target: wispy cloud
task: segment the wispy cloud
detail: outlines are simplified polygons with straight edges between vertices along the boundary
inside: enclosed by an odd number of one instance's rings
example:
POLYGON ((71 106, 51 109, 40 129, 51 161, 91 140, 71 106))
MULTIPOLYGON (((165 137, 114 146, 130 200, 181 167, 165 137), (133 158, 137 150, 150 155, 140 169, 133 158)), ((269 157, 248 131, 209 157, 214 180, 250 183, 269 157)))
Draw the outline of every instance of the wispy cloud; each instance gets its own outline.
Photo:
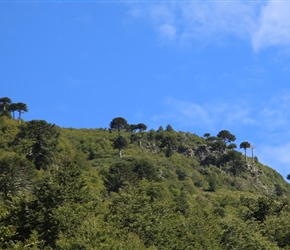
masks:
POLYGON ((200 2, 171 2, 151 3, 148 5, 135 5, 131 12, 132 16, 140 18, 141 17, 151 22, 158 33, 158 36, 168 41, 174 40, 179 44, 187 44, 191 41, 222 42, 233 36, 244 40, 251 44, 254 50, 257 51, 272 46, 290 46, 290 2, 286 1, 267 1, 263 2, 247 1, 230 1, 224 2, 220 1, 200 2))
POLYGON ((257 151, 259 160, 262 162, 267 163, 267 165, 273 168, 278 169, 284 178, 290 173, 290 167, 289 169, 290 163, 290 153, 289 155, 290 149, 290 143, 282 143, 276 146, 271 146, 263 144, 258 146, 257 151))
POLYGON ((219 101, 218 100, 200 104, 192 102, 187 102, 171 98, 166 99, 164 102, 165 111, 163 113, 155 114, 151 119, 155 124, 162 125, 172 124, 173 128, 184 131, 188 129, 201 135, 207 132, 217 133, 222 129, 226 129, 230 131, 243 131, 237 141, 249 140, 256 148, 256 152, 258 157, 261 162, 276 169, 285 177, 290 172, 289 168, 290 164, 290 134, 289 130, 290 124, 290 114, 289 110, 290 102, 290 93, 285 93, 274 97, 267 103, 257 107, 252 103, 248 103, 244 101, 227 102, 223 100, 219 101), (253 137, 257 141, 250 141, 253 137), (255 133, 254 137, 250 134, 255 133))
POLYGON ((257 22, 257 30, 253 34, 252 38, 253 42, 253 46, 255 50, 258 50, 269 46, 290 45, 290 32, 289 34, 290 26, 290 2, 282 1, 276 2, 278 1, 269 1, 264 7, 261 12, 259 19, 257 22))
POLYGON ((283 94, 279 93, 270 100, 258 106, 256 105, 255 101, 243 100, 226 101, 224 100, 212 100, 202 104, 193 102, 189 102, 175 99, 171 97, 166 99, 164 103, 165 112, 154 115, 151 120, 155 123, 164 124, 169 122, 177 126, 181 129, 185 129, 192 127, 203 129, 203 132, 207 132, 204 130, 216 130, 219 128, 226 129, 252 129, 258 132, 262 140, 270 140, 276 140, 270 143, 272 144, 275 142, 278 144, 288 139, 290 140, 290 133, 289 129, 290 125, 290 113, 289 109, 290 105, 290 93, 285 90, 283 94))
POLYGON ((199 128, 204 130, 203 132, 207 132, 206 130, 213 130, 220 127, 226 128, 227 127, 232 127, 244 125, 246 126, 255 124, 255 120, 251 116, 250 111, 247 106, 242 102, 233 104, 229 102, 214 102, 206 103, 202 105, 197 103, 191 102, 187 102, 179 100, 172 98, 168 98, 164 103, 166 110, 164 113, 159 114, 155 114, 151 119, 156 123, 162 124, 170 122, 173 123, 182 129, 187 129, 185 128, 192 127, 199 128))

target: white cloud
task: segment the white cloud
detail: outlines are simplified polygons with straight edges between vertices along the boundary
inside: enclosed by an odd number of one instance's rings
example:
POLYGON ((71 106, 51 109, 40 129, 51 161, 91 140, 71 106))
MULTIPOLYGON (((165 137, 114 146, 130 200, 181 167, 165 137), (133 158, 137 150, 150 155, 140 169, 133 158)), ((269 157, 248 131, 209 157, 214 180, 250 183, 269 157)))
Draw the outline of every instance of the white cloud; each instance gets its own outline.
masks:
POLYGON ((260 19, 258 20, 257 29, 253 36, 253 46, 255 50, 258 50, 269 46, 276 45, 290 45, 290 2, 282 1, 276 2, 278 1, 270 1, 262 10, 260 15, 260 19))
POLYGON ((174 39, 178 44, 186 44, 194 40, 210 42, 221 42, 226 41, 231 37, 237 37, 251 44, 254 50, 257 51, 272 46, 290 46, 290 1, 266 1, 262 2, 248 1, 234 1, 186 2, 174 2, 151 3, 148 5, 135 5, 135 9, 131 11, 133 17, 141 17, 151 21, 160 37, 166 40, 170 40, 174 39))
POLYGON ((192 102, 187 102, 170 98, 168 98, 165 103, 166 111, 161 114, 154 115, 152 119, 154 122, 165 123, 171 122, 181 128, 198 127, 204 130, 213 130, 219 127, 232 127, 244 125, 244 126, 251 125, 255 124, 255 120, 250 116, 250 111, 247 106, 243 103, 235 103, 237 104, 222 102, 213 102, 202 105, 192 102))
POLYGON ((182 42, 193 39, 218 39, 222 36, 232 34, 236 35, 243 38, 249 38, 251 33, 255 30, 256 6, 260 6, 261 4, 238 1, 228 2, 177 2, 163 3, 158 3, 146 5, 135 5, 134 9, 131 12, 133 17, 144 18, 150 20, 156 29, 163 34, 164 30, 162 27, 170 27, 170 36, 166 36, 164 37, 172 39, 174 35, 178 42, 182 42))
POLYGON ((289 91, 285 90, 282 91, 272 97, 272 99, 263 104, 263 107, 259 111, 257 115, 257 119, 259 120, 259 126, 262 127, 265 132, 269 132, 269 131, 273 132, 278 131, 284 131, 285 135, 289 135, 290 137, 290 132, 288 132, 290 125, 290 109, 289 111, 290 103, 290 95, 289 91))
POLYGON ((174 39, 176 34, 176 30, 174 26, 170 24, 165 24, 161 26, 160 25, 159 29, 162 36, 164 37, 164 36, 170 39, 174 39))
POLYGON ((198 124, 206 125, 210 125, 211 121, 209 117, 208 111, 206 110, 200 105, 193 103, 176 100, 172 98, 168 98, 165 103, 165 105, 167 109, 167 111, 161 114, 154 115, 152 119, 155 122, 164 123, 168 123, 170 120, 170 123, 174 123, 184 127, 190 126, 198 124))
POLYGON ((187 5, 180 5, 182 10, 183 28, 183 35, 197 39, 208 37, 212 39, 229 34, 233 34, 243 38, 247 38, 254 28, 255 11, 254 4, 250 3, 237 2, 211 2, 195 3, 191 3, 187 5))
POLYGON ((290 124, 290 112, 288 111, 290 106, 290 94, 284 91, 284 93, 273 97, 273 99, 259 107, 245 101, 226 102, 222 100, 220 101, 211 101, 207 103, 201 104, 183 101, 172 98, 168 98, 164 103, 166 111, 162 113, 157 114, 152 117, 153 122, 157 125, 164 125, 171 124, 173 127, 183 131, 187 129, 196 133, 201 134, 207 132, 216 133, 222 129, 226 129, 230 131, 240 131, 237 136, 239 141, 248 140, 256 147, 255 152, 261 162, 266 165, 278 170, 285 177, 290 171, 290 134, 289 130, 290 124))
POLYGON ((281 173, 284 178, 290 173, 290 153, 289 155, 290 149, 290 143, 283 143, 285 144, 280 144, 276 146, 269 146, 261 145, 257 147, 257 152, 259 160, 260 161, 269 166, 275 169, 279 169, 279 173, 281 173))

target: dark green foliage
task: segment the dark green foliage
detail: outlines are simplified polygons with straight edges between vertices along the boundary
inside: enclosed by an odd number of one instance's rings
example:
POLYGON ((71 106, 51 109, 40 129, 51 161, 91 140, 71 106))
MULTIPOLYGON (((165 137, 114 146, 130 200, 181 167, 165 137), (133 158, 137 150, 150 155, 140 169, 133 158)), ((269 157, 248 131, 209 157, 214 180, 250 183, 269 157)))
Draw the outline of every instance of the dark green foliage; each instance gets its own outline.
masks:
POLYGON ((169 132, 174 131, 174 130, 171 125, 168 124, 166 127, 165 131, 169 132))
POLYGON ((35 172, 32 164, 24 157, 19 155, 15 153, 4 153, 0 158, 0 190, 1 194, 4 199, 10 199, 14 196, 21 191, 23 192, 31 188, 33 179, 35 176, 35 172))
POLYGON ((17 111, 19 113, 18 120, 21 121, 21 114, 25 113, 23 112, 28 112, 28 108, 26 104, 21 102, 16 103, 12 103, 11 99, 7 97, 4 97, 0 98, 0 116, 5 116, 11 118, 11 111, 12 113, 13 120, 15 117, 15 111, 17 111))
POLYGON ((149 161, 145 159, 141 159, 139 160, 133 161, 134 169, 133 167, 133 172, 136 174, 137 178, 137 179, 141 180, 144 178, 148 180, 149 181, 157 181, 159 180, 158 175, 158 170, 156 166, 154 166, 154 164, 149 161))
POLYGON ((32 120, 20 126, 20 129, 13 143, 17 147, 19 151, 25 154, 28 160, 29 160, 34 164, 37 169, 47 168, 48 164, 52 162, 53 153, 57 152, 57 148, 59 133, 57 129, 54 124, 50 124, 43 120, 32 120))
POLYGON ((129 126, 127 120, 125 118, 119 117, 117 117, 113 119, 110 124, 110 128, 113 130, 117 130, 118 132, 119 135, 121 130, 125 130, 128 129, 129 126))
POLYGON ((114 140, 113 145, 114 148, 119 150, 119 156, 122 157, 122 155, 121 150, 127 147, 128 145, 128 143, 126 139, 122 136, 118 136, 116 140, 114 140))
POLYGON ((111 166, 110 167, 108 173, 106 173, 105 184, 109 192, 110 191, 116 192, 121 188, 122 188, 127 185, 131 182, 133 182, 136 180, 136 176, 133 172, 133 167, 134 167, 132 163, 123 161, 125 162, 122 162, 116 163, 111 166))
POLYGON ((139 131, 140 132, 142 132, 146 130, 147 128, 147 127, 144 123, 141 123, 137 124, 130 124, 128 127, 128 129, 132 132, 136 132, 137 128, 139 131))
POLYGON ((209 185, 208 191, 212 192, 216 191, 218 183, 217 185, 217 181, 215 176, 210 176, 209 179, 208 183, 209 185))
POLYGON ((20 121, 21 117, 21 114, 25 113, 23 112, 28 112, 28 108, 27 105, 21 102, 17 102, 19 103, 15 103, 13 110, 16 110, 19 114, 18 118, 20 121))
POLYGON ((268 216, 275 214, 279 214, 283 209, 287 203, 284 201, 280 202, 276 202, 273 198, 260 197, 256 200, 242 197, 241 200, 242 204, 246 206, 248 210, 245 214, 244 218, 247 220, 253 219, 257 221, 262 223, 266 220, 268 216))
POLYGON ((147 128, 147 127, 144 123, 141 123, 137 124, 137 129, 139 129, 139 132, 142 132, 146 130, 147 128))
POLYGON ((32 191, 33 196, 28 200, 21 197, 19 201, 15 200, 10 214, 7 219, 13 222, 16 227, 16 238, 22 241, 27 240, 31 235, 33 231, 36 231, 40 242, 47 246, 54 248, 59 234, 62 230, 73 230, 73 227, 77 225, 75 217, 73 221, 71 219, 71 210, 79 204, 83 204, 84 207, 90 198, 87 186, 82 176, 81 170, 70 160, 65 157, 59 161, 59 165, 51 166, 42 179, 36 182, 32 191), (71 223, 68 225, 68 220, 71 223))
POLYGON ((0 98, 0 112, 1 116, 6 116, 10 117, 9 105, 12 103, 11 99, 9 97, 4 97, 0 98))
POLYGON ((158 170, 152 163, 145 159, 139 159, 141 160, 125 161, 119 162, 112 165, 109 169, 108 173, 105 173, 106 178, 105 179, 105 184, 108 190, 109 191, 118 192, 120 188, 122 188, 130 184, 135 184, 139 180, 146 179, 149 181, 159 181, 158 174, 158 170))
POLYGON ((235 138, 227 131, 223 130, 215 137, 207 133, 203 138, 188 132, 177 132, 172 129, 145 132, 145 126, 131 125, 131 131, 118 136, 118 132, 124 130, 129 131, 128 127, 108 129, 69 129, 59 128, 42 121, 32 121, 21 124, 3 115, 0 120, 0 186, 2 190, 2 196, 0 200, 0 249, 101 249, 108 250, 117 249, 140 250, 151 249, 171 250, 200 249, 222 250, 245 249, 267 249, 271 250, 290 249, 289 233, 290 229, 289 205, 285 201, 289 199, 289 186, 276 171, 259 163, 257 159, 249 164, 245 163, 242 153, 236 151, 232 142, 235 138), (116 149, 122 150, 126 146, 126 153, 122 159, 116 156, 116 149), (45 158, 36 159, 43 153, 45 158))
POLYGON ((230 143, 236 140, 236 139, 235 135, 231 134, 230 132, 226 130, 224 130, 220 131, 217 135, 217 137, 222 139, 225 143, 227 143, 232 144, 230 143))

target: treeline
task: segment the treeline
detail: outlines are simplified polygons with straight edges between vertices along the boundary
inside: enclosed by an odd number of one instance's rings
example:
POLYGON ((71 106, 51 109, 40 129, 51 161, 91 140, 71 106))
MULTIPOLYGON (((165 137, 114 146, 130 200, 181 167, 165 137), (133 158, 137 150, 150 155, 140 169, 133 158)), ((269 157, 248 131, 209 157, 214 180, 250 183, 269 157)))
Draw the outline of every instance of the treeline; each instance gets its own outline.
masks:
POLYGON ((202 137, 189 133, 174 131, 171 125, 146 132, 146 125, 131 125, 122 117, 113 118, 109 125, 110 129, 64 129, 43 120, 34 120, 20 123, 4 115, 0 119, 0 249, 130 249, 134 250, 147 249, 203 249, 222 250, 243 249, 267 249, 271 250, 290 249, 290 229, 289 186, 277 172, 260 164, 257 159, 235 151, 235 136, 225 129, 212 136, 207 133, 202 137))
POLYGON ((26 104, 21 102, 13 103, 11 99, 8 97, 4 97, 0 98, 0 116, 4 116, 11 117, 14 119, 15 119, 15 112, 18 112, 18 120, 21 121, 21 115, 26 112, 28 112, 28 108, 26 104))

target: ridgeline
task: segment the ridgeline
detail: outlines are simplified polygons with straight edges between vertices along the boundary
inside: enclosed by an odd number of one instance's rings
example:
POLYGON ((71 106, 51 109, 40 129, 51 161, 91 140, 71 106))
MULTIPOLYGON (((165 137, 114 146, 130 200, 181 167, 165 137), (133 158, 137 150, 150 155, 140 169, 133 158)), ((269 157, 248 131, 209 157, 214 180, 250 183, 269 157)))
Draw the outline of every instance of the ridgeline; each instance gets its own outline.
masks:
POLYGON ((128 124, 125 118, 119 117, 112 119, 109 128, 84 129, 62 128, 42 120, 24 121, 20 118, 16 120, 7 112, 8 106, 2 105, 0 123, 0 249, 7 249, 140 249, 162 249, 166 250, 199 249, 209 250, 228 249, 270 249, 290 249, 290 209, 289 204, 290 190, 289 185, 279 173, 259 162, 249 142, 245 141, 238 146, 245 151, 241 153, 236 150, 235 136, 226 130, 218 131, 216 136, 205 133, 203 137, 188 132, 176 131, 169 125, 164 129, 148 130, 146 124, 128 124))

